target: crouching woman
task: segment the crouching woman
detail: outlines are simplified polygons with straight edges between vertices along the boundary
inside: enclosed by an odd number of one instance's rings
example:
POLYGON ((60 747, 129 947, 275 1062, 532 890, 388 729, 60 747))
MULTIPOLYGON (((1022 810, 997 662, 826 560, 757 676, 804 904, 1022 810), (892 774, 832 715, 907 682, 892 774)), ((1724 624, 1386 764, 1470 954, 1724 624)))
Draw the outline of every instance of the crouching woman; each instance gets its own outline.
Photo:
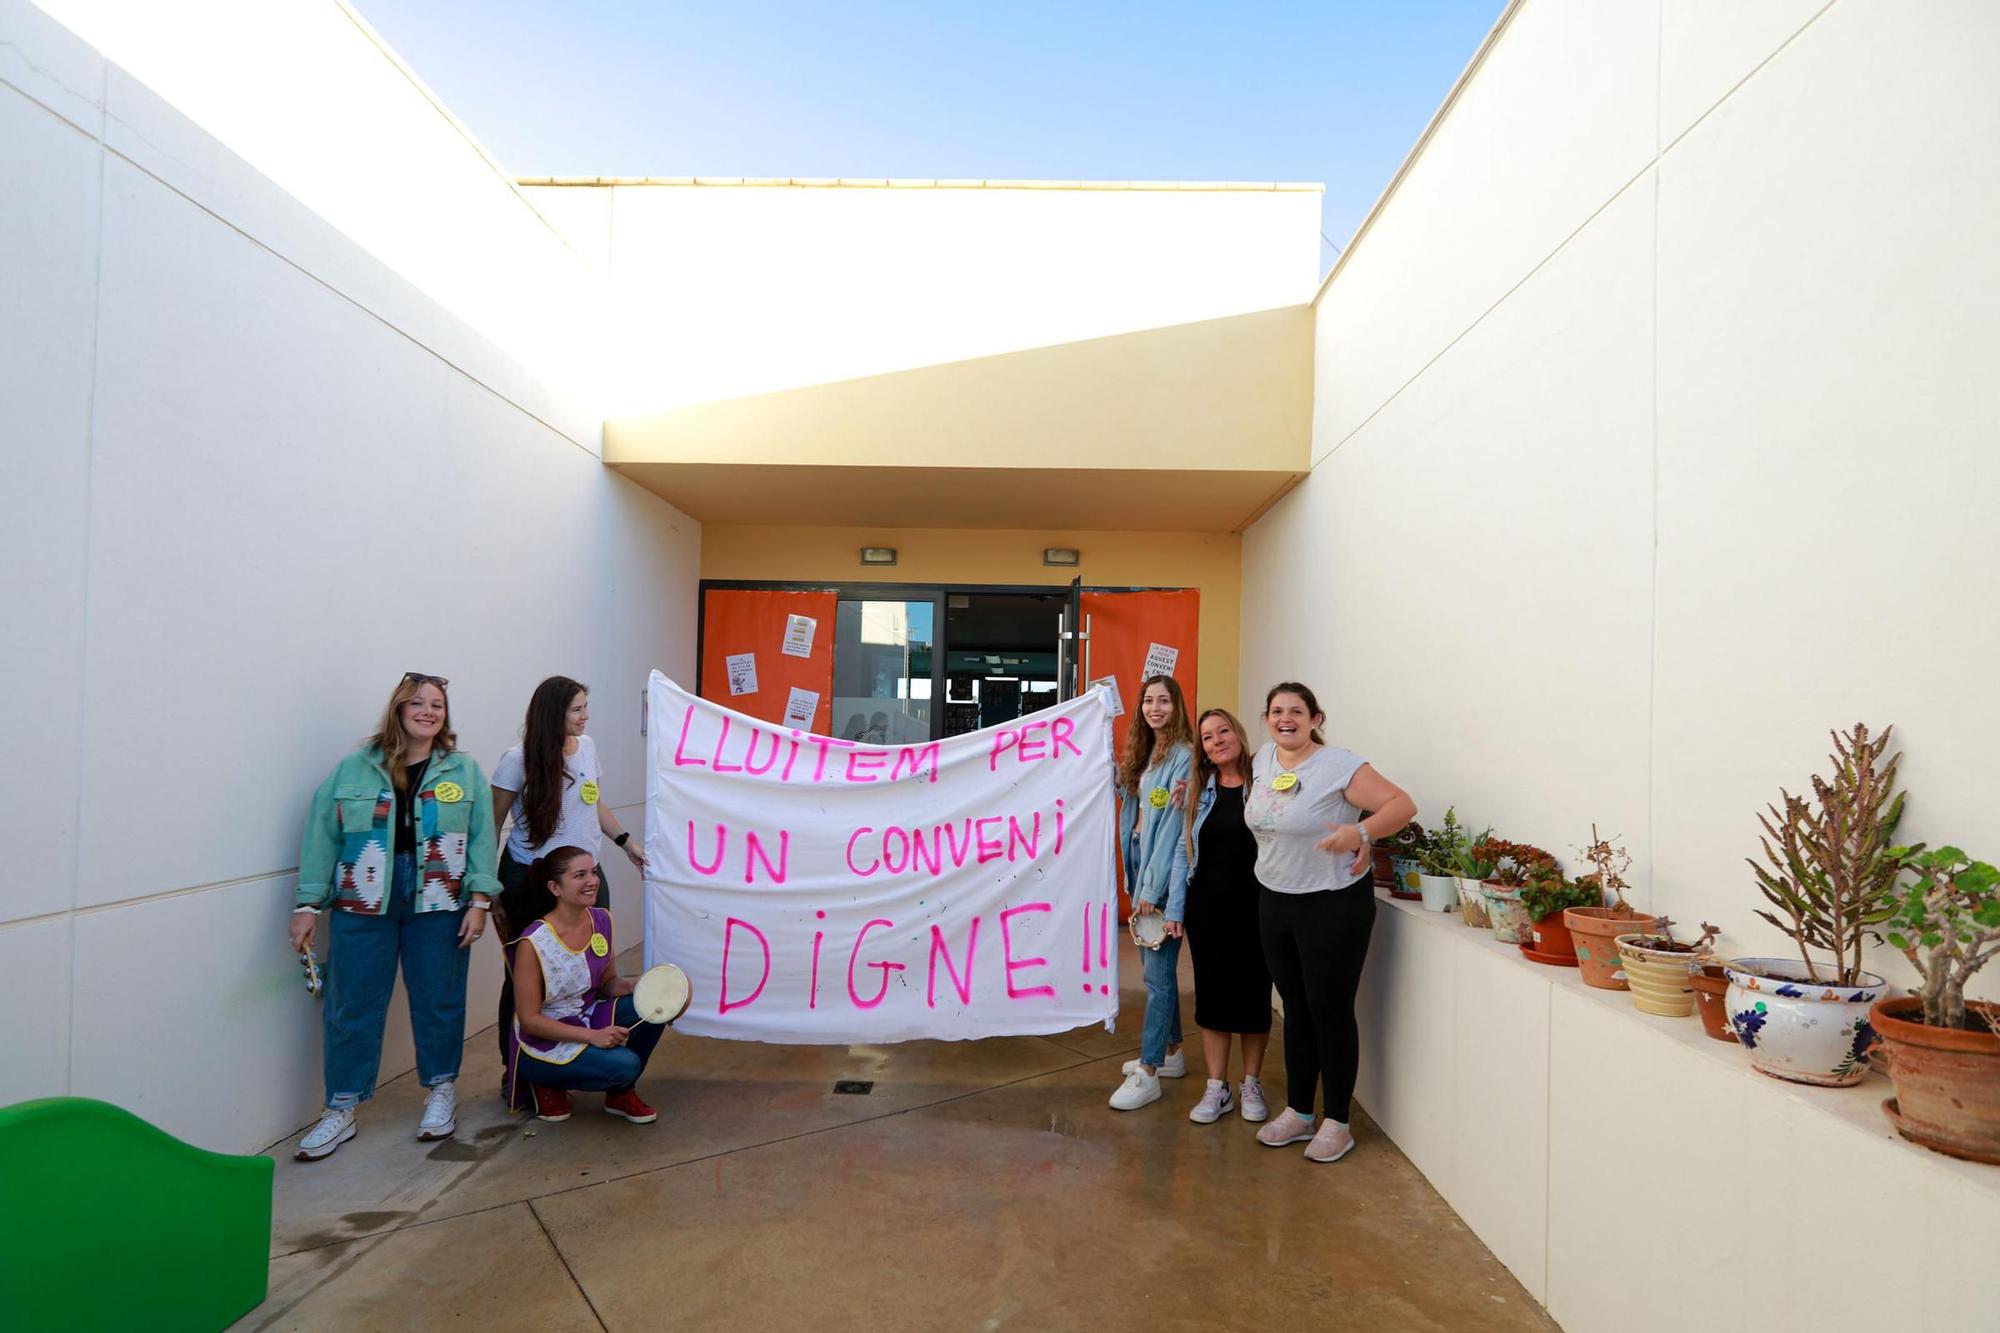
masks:
POLYGON ((582 848, 559 847, 534 864, 532 881, 543 886, 554 904, 525 927, 511 945, 510 967, 516 1003, 509 1060, 510 1083, 531 1085, 539 1118, 555 1122, 570 1118, 572 1090, 605 1092, 604 1111, 637 1124, 652 1123, 658 1114, 636 1094, 636 1083, 664 1029, 661 1024, 640 1022, 631 996, 635 982, 618 975, 611 913, 593 906, 600 884, 594 857, 582 848))

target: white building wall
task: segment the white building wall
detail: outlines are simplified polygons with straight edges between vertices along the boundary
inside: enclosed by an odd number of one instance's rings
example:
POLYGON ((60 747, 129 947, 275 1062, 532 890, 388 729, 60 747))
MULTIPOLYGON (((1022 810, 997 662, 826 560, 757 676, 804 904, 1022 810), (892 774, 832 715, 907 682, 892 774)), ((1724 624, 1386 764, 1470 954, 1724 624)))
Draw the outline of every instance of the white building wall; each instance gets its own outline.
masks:
MULTIPOLYGON (((0 491, 17 501, 0 533, 7 586, 0 687, 14 703, 0 790, 0 844, 10 849, 0 899, 0 1011, 21 1017, 0 1068, 0 1102, 66 1092, 111 1100, 204 1147, 256 1149, 304 1124, 320 1101, 318 1013, 283 942, 303 817, 312 788, 372 724, 403 670, 449 675, 460 743, 488 769, 515 737, 533 684, 557 671, 589 682, 609 793, 629 825, 643 821, 638 694, 648 668, 691 672, 700 526, 600 465, 597 404, 469 322, 35 7, 0 0, 0 379, 0 491)), ((592 279, 583 263, 542 228, 483 274, 496 293, 560 259, 574 310, 588 310, 592 279)), ((439 208, 500 246, 522 201, 467 140, 457 150, 490 178, 439 208)), ((259 59, 317 71, 254 106, 279 121, 326 92, 313 48, 273 45, 259 59)), ((469 1026, 490 1022, 500 963, 490 941, 475 953, 469 1026)), ((623 864, 611 868, 623 938, 639 939, 639 887, 623 864)), ((411 1067, 401 998, 392 1006, 384 1078, 411 1067)), ((406 187, 393 173, 349 180, 360 213, 406 187)))
POLYGON ((1321 190, 1312 187, 1132 188, 1117 184, 1005 186, 929 184, 527 186, 527 193, 565 232, 579 253, 605 255, 612 281, 607 415, 615 418, 681 405, 853 378, 1305 302, 1315 284, 1321 190))
MULTIPOLYGON (((1989 239, 2000 201, 1999 11, 1974 0, 1913 6, 1870 0, 1759 5, 1525 0, 1333 276, 1318 305, 1314 473, 1245 535, 1243 705, 1255 711, 1269 682, 1294 675, 1320 687, 1333 733, 1413 791, 1428 821, 1446 809, 1574 859, 1594 820, 1638 857, 1636 902, 1686 923, 1716 921, 1733 955, 1786 951, 1755 916, 1756 812, 1827 765, 1829 728, 1896 723, 1911 836, 1995 857, 2000 575, 1986 521, 2000 499, 1992 367, 2000 362, 2000 261, 1989 239)), ((1713 1308, 1760 1312, 1777 1327, 1963 1329, 2000 1294, 1970 1253, 1934 1297, 1836 1284, 1844 1269, 1795 1237, 1743 1256, 1773 1205, 1793 1219, 1855 1213, 1936 1235, 1939 1216, 1973 1232, 2000 1219, 2000 1171, 1949 1163, 1894 1139, 1876 1111, 1886 1080, 1843 1098, 1755 1079, 1737 1051, 1684 1032, 1685 1055, 1652 1051, 1645 1021, 1622 996, 1603 1001, 1451 924, 1394 915, 1379 928, 1367 991, 1362 1102, 1567 1329, 1679 1327, 1688 1307, 1635 1301, 1621 1254, 1713 1308), (1623 1143, 1656 1174, 1688 1183, 1688 1207, 1623 1207, 1602 1155, 1623 1143), (1813 1183, 1850 1172, 1851 1193, 1813 1183)), ((1883 950, 1876 963, 1900 981, 1909 971, 1883 950)))

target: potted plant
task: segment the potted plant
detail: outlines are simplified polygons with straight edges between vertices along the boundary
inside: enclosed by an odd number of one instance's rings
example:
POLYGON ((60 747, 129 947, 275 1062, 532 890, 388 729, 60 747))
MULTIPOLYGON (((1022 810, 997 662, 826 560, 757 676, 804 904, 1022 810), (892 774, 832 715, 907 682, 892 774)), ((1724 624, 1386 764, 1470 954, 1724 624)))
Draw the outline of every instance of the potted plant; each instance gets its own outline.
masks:
POLYGON ((1418 889, 1425 908, 1444 913, 1457 904, 1457 871, 1459 855, 1468 849, 1471 843, 1453 808, 1447 809, 1440 826, 1429 833, 1418 853, 1418 889))
POLYGON ((1495 873, 1498 867, 1496 860, 1486 859, 1481 850, 1490 844, 1489 831, 1460 854, 1457 863, 1456 885, 1461 915, 1466 925, 1484 929, 1491 928, 1483 891, 1483 882, 1495 873))
POLYGON ((1727 1003, 1728 980, 1726 968, 1719 962, 1697 960, 1689 964, 1689 983, 1692 988, 1697 1012, 1707 1037, 1733 1043, 1738 1040, 1729 1022, 1727 1003))
POLYGON ((1885 990, 1885 979, 1861 969, 1863 943, 1898 910, 1894 886, 1906 860, 1924 848, 1895 846, 1894 835, 1905 801, 1894 789, 1900 754, 1885 757, 1893 727, 1872 738, 1866 725, 1858 724, 1847 734, 1834 733, 1833 778, 1812 777, 1812 801, 1780 789, 1781 801, 1759 816, 1765 864, 1750 861, 1762 894, 1783 916, 1759 909, 1757 915, 1790 937, 1801 958, 1742 958, 1728 962, 1730 1023, 1759 1071, 1780 1079, 1826 1086, 1851 1086, 1867 1076, 1866 1050, 1875 1042, 1868 1011, 1885 990))
POLYGON ((1492 862, 1495 868, 1490 878, 1482 883, 1481 892, 1489 923, 1496 939, 1504 943, 1519 944, 1524 932, 1531 924, 1520 901, 1522 892, 1529 884, 1560 878, 1560 870, 1552 854, 1532 845, 1487 837, 1474 846, 1474 854, 1492 862))
POLYGON ((1656 929, 1656 918, 1633 910, 1623 896, 1629 882, 1624 877, 1633 860, 1614 839, 1602 837, 1593 823, 1590 844, 1578 851, 1594 868, 1591 875, 1600 889, 1599 905, 1568 908, 1563 920, 1572 932, 1582 980, 1591 987, 1627 990, 1627 981, 1614 940, 1621 933, 1644 933, 1656 929), (1608 895, 1611 900, 1607 906, 1602 899, 1608 895))
POLYGON ((1389 840, 1388 847, 1394 881, 1390 888, 1392 896, 1403 899, 1415 900, 1420 898, 1417 877, 1420 872, 1418 856, 1428 836, 1420 823, 1412 821, 1389 840))
POLYGON ((1521 952, 1531 960, 1551 966, 1578 966, 1574 937, 1562 918, 1569 907, 1602 906, 1602 891, 1593 876, 1573 882, 1559 875, 1533 881, 1521 889, 1520 901, 1524 914, 1530 923, 1520 944, 1521 952))
POLYGON ((1704 954, 1719 933, 1719 928, 1702 922, 1703 935, 1689 945, 1673 940, 1671 919, 1661 917, 1650 932, 1620 934, 1615 940, 1635 1005, 1644 1013, 1670 1017, 1687 1017, 1694 1009, 1694 993, 1690 980, 1690 968, 1704 954))
POLYGON ((1897 1094, 1883 1103, 1885 1112, 1903 1137, 1949 1155, 2000 1165, 2000 1004, 1965 1000, 1964 989, 1971 977, 2000 953, 2000 870, 1949 846, 1928 853, 1899 848, 1916 881, 1897 890, 1894 913, 1886 923, 1886 939, 1915 965, 1923 982, 1915 996, 1877 1000, 1869 1018, 1881 1041, 1870 1057, 1884 1064, 1897 1094))

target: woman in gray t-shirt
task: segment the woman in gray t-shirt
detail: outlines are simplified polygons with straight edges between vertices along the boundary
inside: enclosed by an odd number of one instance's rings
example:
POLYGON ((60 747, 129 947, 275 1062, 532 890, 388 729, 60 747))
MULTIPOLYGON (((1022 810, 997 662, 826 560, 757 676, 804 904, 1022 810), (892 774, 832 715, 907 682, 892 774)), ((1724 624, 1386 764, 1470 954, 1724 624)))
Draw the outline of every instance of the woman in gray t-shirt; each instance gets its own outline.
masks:
POLYGON ((1245 821, 1256 839, 1261 934, 1268 967, 1283 1002, 1288 1107, 1258 1132, 1259 1141, 1273 1147, 1310 1139, 1305 1155, 1313 1161, 1334 1162, 1354 1147, 1348 1123, 1359 1054, 1354 1004, 1374 918, 1370 844, 1403 828, 1417 814, 1413 799, 1351 751, 1325 745, 1319 729, 1325 719, 1310 688, 1285 681, 1268 692, 1264 722, 1272 739, 1253 758, 1253 779, 1245 800, 1245 821), (1323 1079, 1325 1120, 1315 1131, 1314 1100, 1323 1079))

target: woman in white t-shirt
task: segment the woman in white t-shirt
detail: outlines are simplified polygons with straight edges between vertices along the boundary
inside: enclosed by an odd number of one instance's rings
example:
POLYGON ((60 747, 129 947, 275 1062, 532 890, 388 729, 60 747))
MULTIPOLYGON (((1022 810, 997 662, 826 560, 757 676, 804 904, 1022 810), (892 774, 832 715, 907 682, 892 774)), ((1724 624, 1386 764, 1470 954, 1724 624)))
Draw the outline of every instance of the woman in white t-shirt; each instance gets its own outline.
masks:
POLYGON ((1335 1162, 1355 1146, 1348 1123, 1360 1052, 1354 1005, 1375 914, 1370 845, 1404 827, 1417 814, 1413 799, 1351 751, 1326 746, 1319 729, 1325 719, 1310 688, 1284 681, 1267 693, 1265 723, 1272 739, 1254 755, 1251 788, 1245 798, 1245 821, 1256 840, 1261 937, 1268 967, 1283 1002, 1287 1108, 1258 1131, 1258 1140, 1271 1147, 1311 1139, 1304 1156, 1313 1161, 1335 1162), (1324 1122, 1315 1130, 1314 1097, 1324 1083, 1324 1122))

